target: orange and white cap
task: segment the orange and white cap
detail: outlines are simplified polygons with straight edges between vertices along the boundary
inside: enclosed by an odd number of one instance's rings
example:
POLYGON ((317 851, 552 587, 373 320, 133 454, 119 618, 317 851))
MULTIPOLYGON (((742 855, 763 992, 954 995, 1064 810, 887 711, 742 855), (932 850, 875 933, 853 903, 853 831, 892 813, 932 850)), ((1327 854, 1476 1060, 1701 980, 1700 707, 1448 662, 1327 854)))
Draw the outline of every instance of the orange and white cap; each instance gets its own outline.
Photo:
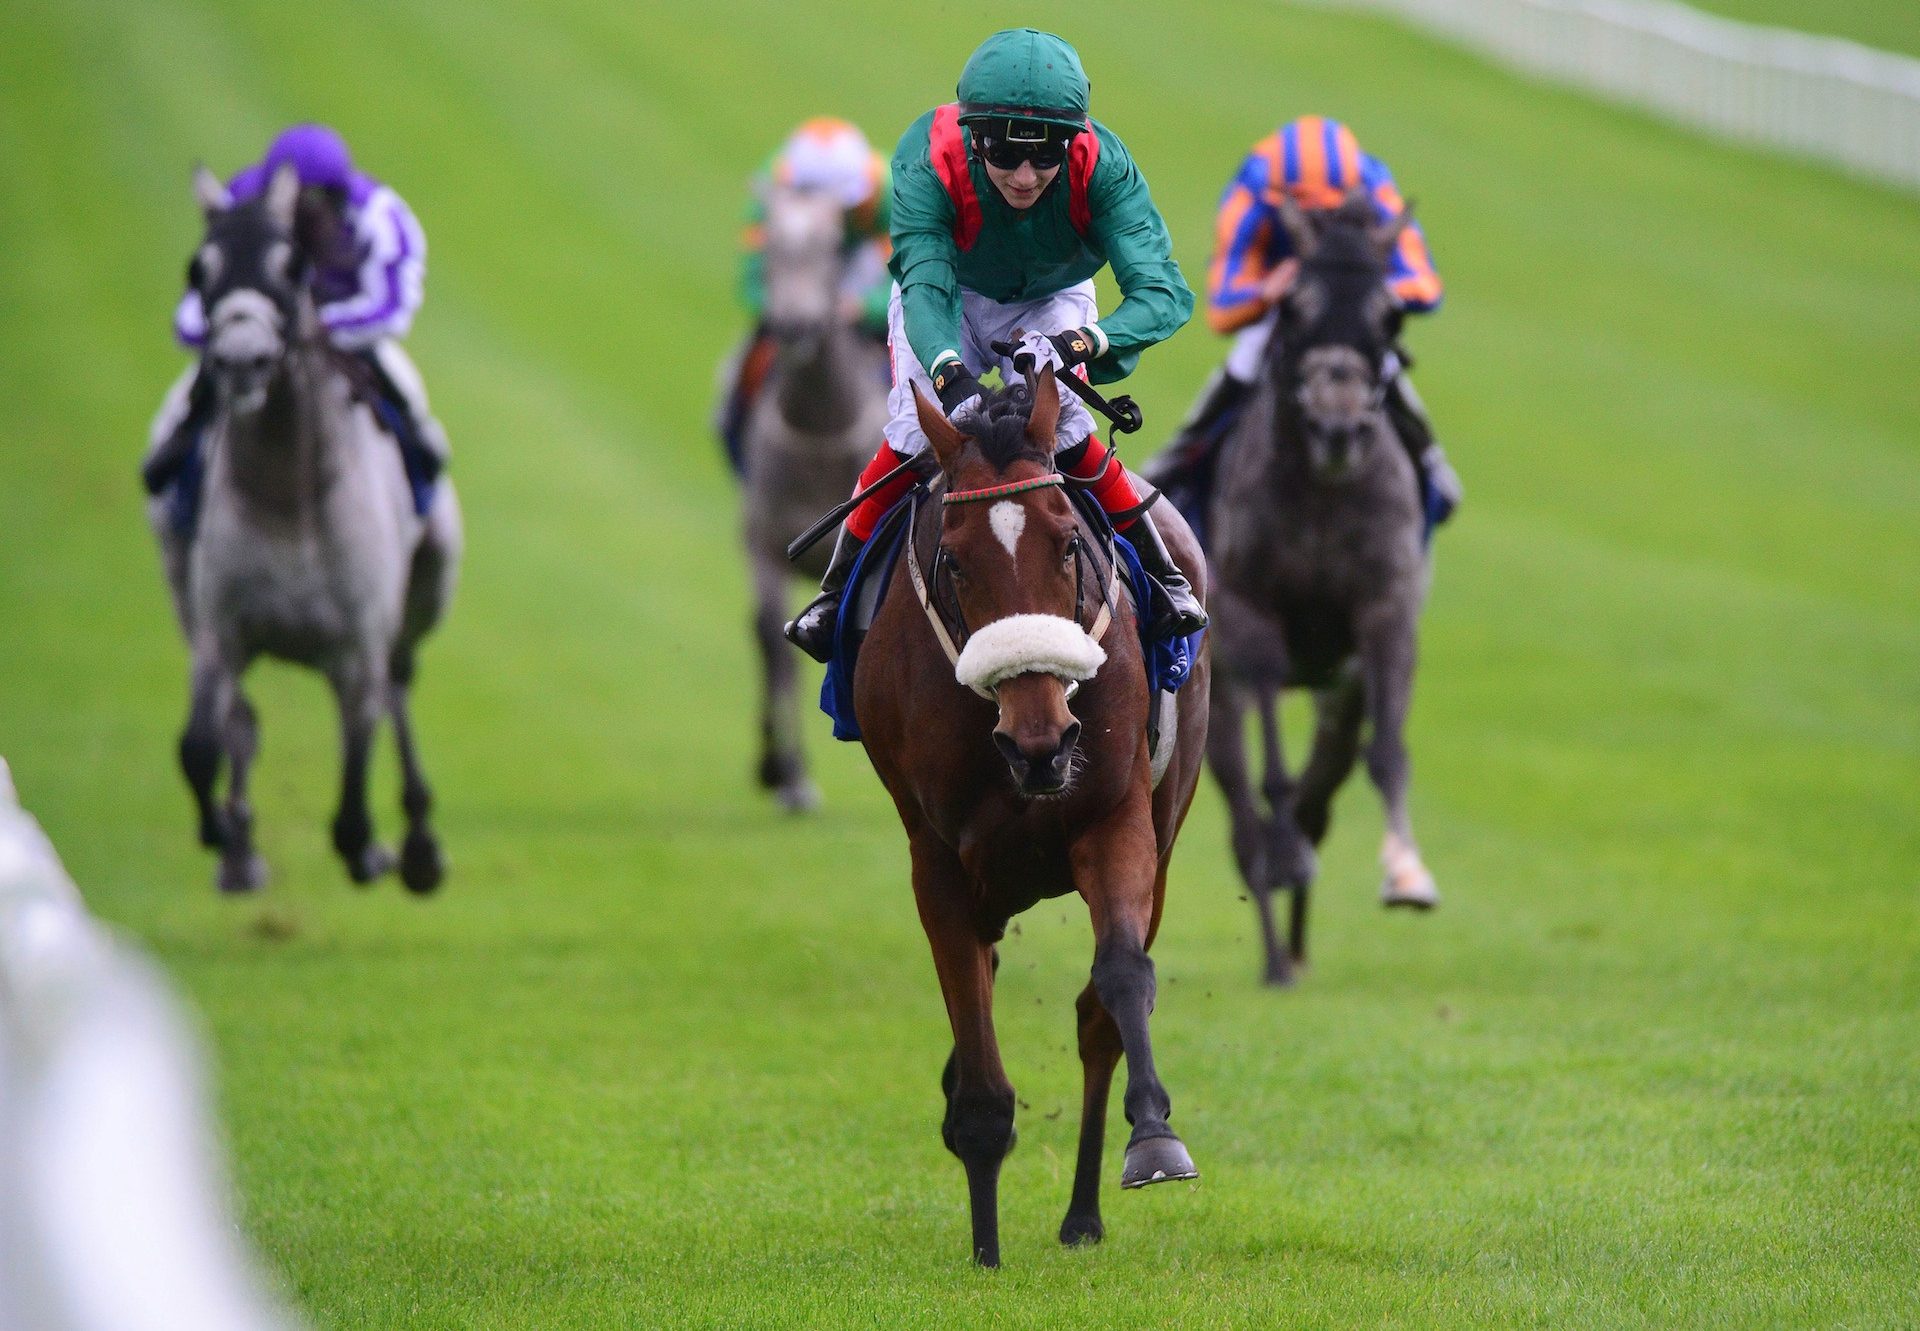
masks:
POLYGON ((821 191, 835 198, 846 208, 858 207, 872 197, 878 185, 879 160, 862 132, 850 122, 835 117, 818 117, 804 122, 791 135, 781 151, 777 173, 778 183, 796 188, 821 191))

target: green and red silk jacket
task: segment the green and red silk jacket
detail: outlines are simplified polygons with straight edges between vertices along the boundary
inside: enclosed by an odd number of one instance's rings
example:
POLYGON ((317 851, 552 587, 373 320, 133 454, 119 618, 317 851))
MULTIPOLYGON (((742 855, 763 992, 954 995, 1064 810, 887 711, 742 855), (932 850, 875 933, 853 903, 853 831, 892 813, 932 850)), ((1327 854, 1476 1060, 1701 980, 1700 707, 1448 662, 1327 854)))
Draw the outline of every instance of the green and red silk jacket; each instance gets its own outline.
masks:
POLYGON ((904 134, 893 158, 892 273, 901 289, 906 334, 917 359, 929 370, 959 354, 962 289, 1005 303, 1038 299, 1078 284, 1110 264, 1123 298, 1096 326, 1107 347, 1088 367, 1093 382, 1112 382, 1131 373, 1142 350, 1171 336, 1191 317, 1195 299, 1172 256, 1170 236, 1144 179, 1121 140, 1097 120, 1073 140, 1066 165, 1032 208, 1013 210, 993 187, 982 164, 970 158, 956 103, 923 114, 904 134))

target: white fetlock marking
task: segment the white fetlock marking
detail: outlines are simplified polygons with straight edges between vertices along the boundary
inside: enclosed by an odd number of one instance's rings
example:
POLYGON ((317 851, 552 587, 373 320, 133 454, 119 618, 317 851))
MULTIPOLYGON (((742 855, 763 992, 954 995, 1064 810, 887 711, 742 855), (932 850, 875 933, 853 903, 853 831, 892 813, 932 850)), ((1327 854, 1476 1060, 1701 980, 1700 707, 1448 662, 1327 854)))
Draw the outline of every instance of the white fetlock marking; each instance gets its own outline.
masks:
POLYGON ((1390 832, 1384 839, 1380 859, 1386 874, 1388 889, 1392 895, 1411 898, 1431 899, 1437 895, 1434 880, 1415 847, 1390 832))
POLYGON ((959 683, 984 694, 1003 681, 1028 672, 1050 674, 1069 681, 1083 681, 1093 677, 1107 657, 1100 645, 1078 624, 1064 617, 1038 614, 1018 614, 988 623, 972 634, 954 666, 959 683))

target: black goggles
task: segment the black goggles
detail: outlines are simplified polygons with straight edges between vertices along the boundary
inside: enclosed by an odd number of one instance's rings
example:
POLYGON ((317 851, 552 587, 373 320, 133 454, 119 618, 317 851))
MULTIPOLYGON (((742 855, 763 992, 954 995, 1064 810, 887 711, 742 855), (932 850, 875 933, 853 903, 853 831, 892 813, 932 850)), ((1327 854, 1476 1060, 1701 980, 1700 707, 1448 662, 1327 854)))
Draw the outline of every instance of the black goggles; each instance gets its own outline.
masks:
POLYGON ((990 166, 1007 171, 1017 170, 1024 162, 1031 162, 1036 169, 1044 171, 1058 168, 1066 161, 1070 139, 1047 134, 1030 138, 997 135, 989 132, 975 132, 974 140, 976 151, 990 166))

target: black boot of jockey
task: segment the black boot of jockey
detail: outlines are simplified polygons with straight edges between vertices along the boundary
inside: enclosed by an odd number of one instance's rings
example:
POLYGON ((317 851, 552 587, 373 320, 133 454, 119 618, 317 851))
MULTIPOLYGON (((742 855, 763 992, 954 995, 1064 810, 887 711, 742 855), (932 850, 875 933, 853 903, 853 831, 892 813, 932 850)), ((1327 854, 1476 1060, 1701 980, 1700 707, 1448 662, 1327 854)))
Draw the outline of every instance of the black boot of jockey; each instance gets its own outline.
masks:
POLYGON ((1463 491, 1461 481, 1438 442, 1424 404, 1403 368, 1394 373, 1388 384, 1384 404, 1388 417, 1415 467, 1421 484, 1421 495, 1431 525, 1437 526, 1447 521, 1461 502, 1463 491))
POLYGON ((829 564, 823 576, 820 593, 783 629, 787 639, 816 661, 826 665, 832 657, 840 603, 848 579, 866 543, 842 526, 838 535, 829 564))
POLYGON ((199 436, 212 419, 217 403, 217 391, 203 368, 198 371, 188 393, 187 409, 171 433, 142 465, 142 482, 148 494, 157 496, 177 479, 196 449, 199 436))
POLYGON ((1195 634, 1208 625, 1208 616, 1199 603, 1184 573, 1173 560, 1149 514, 1144 514, 1122 533, 1133 546, 1144 570, 1154 582, 1157 592, 1151 611, 1150 636, 1159 641, 1195 634))
POLYGON ((1200 454, 1211 444, 1218 427, 1241 407, 1251 395, 1253 384, 1237 378, 1222 367, 1215 370, 1186 420, 1182 423, 1168 452, 1184 461, 1188 451, 1200 454))

